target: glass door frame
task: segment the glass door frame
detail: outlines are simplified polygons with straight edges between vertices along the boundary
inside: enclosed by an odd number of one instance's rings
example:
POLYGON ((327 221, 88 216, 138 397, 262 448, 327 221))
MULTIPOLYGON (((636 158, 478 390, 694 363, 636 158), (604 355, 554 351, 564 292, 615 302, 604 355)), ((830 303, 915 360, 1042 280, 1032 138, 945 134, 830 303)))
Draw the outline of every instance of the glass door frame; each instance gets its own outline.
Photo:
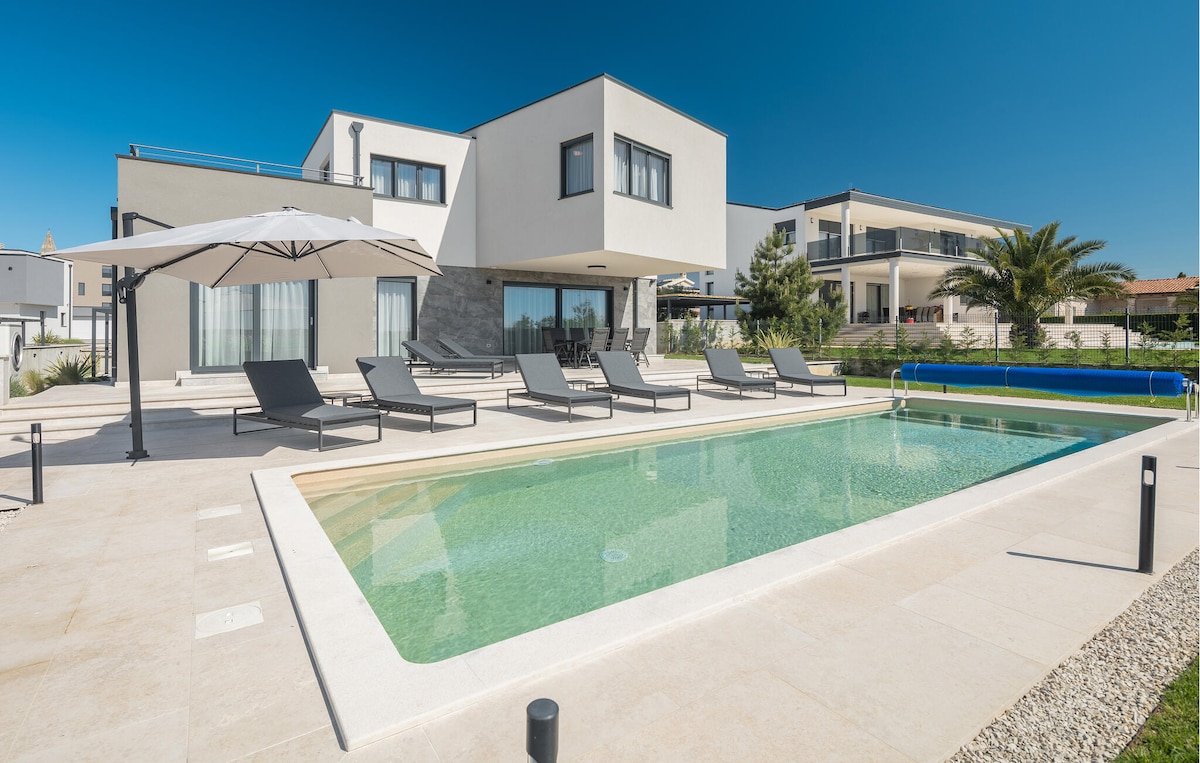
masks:
MULTIPOLYGON (((242 368, 240 364, 235 366, 200 366, 200 295, 199 290, 202 285, 192 281, 189 285, 190 304, 189 309, 189 367, 191 372, 196 374, 241 372, 242 368)), ((316 280, 309 280, 307 284, 309 303, 309 310, 307 318, 307 356, 306 363, 309 368, 314 368, 317 355, 317 333, 315 328, 318 311, 316 280)), ((262 339, 261 334, 262 325, 261 306, 261 284, 252 285, 252 294, 251 357, 245 360, 260 360, 262 339)))

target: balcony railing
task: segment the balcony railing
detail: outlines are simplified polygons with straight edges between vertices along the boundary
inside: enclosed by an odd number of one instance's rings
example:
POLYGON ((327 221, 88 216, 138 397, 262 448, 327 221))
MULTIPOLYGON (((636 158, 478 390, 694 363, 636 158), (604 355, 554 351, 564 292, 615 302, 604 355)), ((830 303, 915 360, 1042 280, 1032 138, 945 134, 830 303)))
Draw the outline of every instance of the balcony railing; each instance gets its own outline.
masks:
MULTIPOLYGON (((902 227, 891 229, 879 229, 851 235, 850 240, 850 256, 904 252, 959 257, 969 257, 968 249, 979 247, 979 240, 962 234, 930 231, 902 227)), ((842 241, 840 235, 831 235, 824 239, 808 242, 806 249, 808 260, 813 261, 836 259, 842 257, 842 241)))
POLYGON ((197 166, 219 168, 288 178, 314 180, 344 185, 362 186, 363 176, 263 161, 223 156, 183 150, 135 144, 130 144, 130 154, 135 157, 160 160, 197 166))

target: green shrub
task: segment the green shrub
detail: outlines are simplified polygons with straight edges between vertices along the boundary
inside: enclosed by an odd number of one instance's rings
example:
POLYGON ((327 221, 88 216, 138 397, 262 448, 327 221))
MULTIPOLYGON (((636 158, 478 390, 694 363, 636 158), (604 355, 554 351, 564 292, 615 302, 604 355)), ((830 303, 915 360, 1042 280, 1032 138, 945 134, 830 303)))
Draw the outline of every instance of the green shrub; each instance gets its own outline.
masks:
POLYGON ((29 369, 21 374, 21 382, 29 394, 37 394, 47 389, 50 385, 46 377, 41 373, 33 369, 29 369))
POLYGON ((12 376, 9 380, 9 396, 12 398, 28 396, 30 393, 18 377, 12 376))
POLYGON ((786 348, 799 346, 799 340, 797 336, 786 329, 779 327, 773 327, 765 329, 760 329, 753 335, 751 346, 754 353, 760 355, 767 355, 770 348, 786 348))
POLYGON ((50 386, 63 385, 76 385, 82 383, 85 379, 90 377, 92 372, 92 359, 88 357, 78 355, 72 358, 62 358, 51 365, 48 369, 47 381, 50 386))

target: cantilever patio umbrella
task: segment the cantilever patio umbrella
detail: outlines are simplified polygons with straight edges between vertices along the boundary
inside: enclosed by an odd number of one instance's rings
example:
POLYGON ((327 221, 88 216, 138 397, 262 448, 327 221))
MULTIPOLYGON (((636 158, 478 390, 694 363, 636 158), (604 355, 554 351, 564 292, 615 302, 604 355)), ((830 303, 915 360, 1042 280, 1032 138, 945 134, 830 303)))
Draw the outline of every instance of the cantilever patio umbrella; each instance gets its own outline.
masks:
POLYGON ((149 455, 143 448, 135 291, 151 273, 162 273, 213 287, 344 277, 442 275, 432 257, 412 237, 365 225, 353 219, 341 220, 286 207, 281 211, 179 227, 55 251, 55 256, 132 268, 139 271, 118 281, 118 300, 126 305, 133 446, 127 457, 135 459, 149 455))

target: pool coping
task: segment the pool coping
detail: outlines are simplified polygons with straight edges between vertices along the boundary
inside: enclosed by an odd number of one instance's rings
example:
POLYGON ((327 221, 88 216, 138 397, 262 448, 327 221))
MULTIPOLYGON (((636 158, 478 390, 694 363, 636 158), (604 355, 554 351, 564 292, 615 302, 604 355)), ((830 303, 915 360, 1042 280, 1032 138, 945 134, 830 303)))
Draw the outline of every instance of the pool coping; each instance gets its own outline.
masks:
MULTIPOLYGON (((252 478, 299 622, 343 748, 351 750, 460 709, 497 689, 618 648, 632 641, 735 604, 777 585, 784 585, 829 566, 866 553, 1078 471, 1172 437, 1195 426, 1165 413, 1101 412, 1162 421, 1160 425, 1090 449, 687 580, 433 664, 413 664, 402 659, 292 479, 298 474, 410 461, 662 431, 681 433, 706 425, 780 418, 792 415, 876 410, 896 404, 890 397, 858 401, 838 401, 819 406, 700 418, 666 428, 659 423, 429 450, 418 454, 377 456, 254 471, 252 478)), ((1096 410, 1049 405, 953 401, 957 405, 1095 414, 1096 410)))

